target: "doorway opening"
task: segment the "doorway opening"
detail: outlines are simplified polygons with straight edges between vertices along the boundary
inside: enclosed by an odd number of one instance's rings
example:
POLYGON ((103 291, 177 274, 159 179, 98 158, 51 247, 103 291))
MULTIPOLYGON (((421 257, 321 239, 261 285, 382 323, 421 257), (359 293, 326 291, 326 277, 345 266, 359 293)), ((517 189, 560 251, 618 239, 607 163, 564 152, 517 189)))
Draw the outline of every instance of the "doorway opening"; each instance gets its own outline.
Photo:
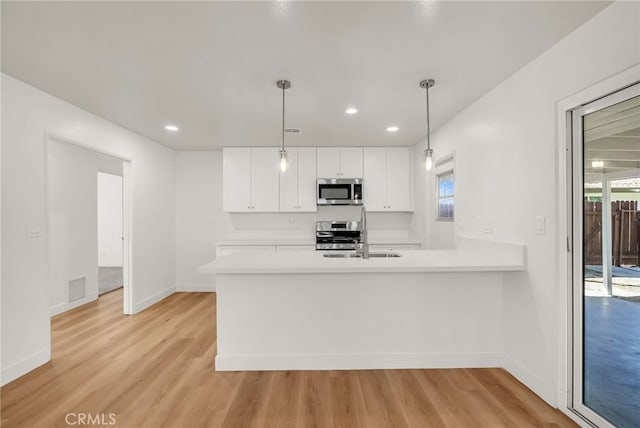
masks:
POLYGON ((640 425, 640 358, 640 228, 640 84, 636 84, 579 107, 571 112, 571 166, 572 212, 568 221, 572 224, 572 285, 571 308, 573 312, 572 327, 572 359, 570 408, 583 418, 599 427, 631 427, 640 425))
POLYGON ((88 146, 53 136, 47 135, 46 142, 47 211, 50 284, 49 291, 51 316, 56 315, 97 300, 99 296, 112 291, 121 296, 124 314, 132 314, 131 247, 131 161, 106 153, 98 151, 88 146))
POLYGON ((123 288, 123 233, 122 229, 123 217, 123 188, 122 171, 123 161, 113 158, 99 155, 100 164, 97 173, 97 212, 98 246, 98 296, 123 288))

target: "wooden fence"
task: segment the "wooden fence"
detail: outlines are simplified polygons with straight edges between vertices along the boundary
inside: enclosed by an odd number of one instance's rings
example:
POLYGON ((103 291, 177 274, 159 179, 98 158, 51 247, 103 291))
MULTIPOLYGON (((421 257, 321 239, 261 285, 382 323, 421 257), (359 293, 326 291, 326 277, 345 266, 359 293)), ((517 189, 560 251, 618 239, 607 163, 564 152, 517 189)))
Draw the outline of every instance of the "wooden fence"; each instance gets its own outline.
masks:
MULTIPOLYGON (((611 203, 612 229, 612 253, 614 266, 629 265, 640 266, 640 218, 639 205, 637 201, 616 201, 611 203)), ((602 202, 596 202, 584 201, 584 226, 585 260, 586 264, 602 265, 602 202)))

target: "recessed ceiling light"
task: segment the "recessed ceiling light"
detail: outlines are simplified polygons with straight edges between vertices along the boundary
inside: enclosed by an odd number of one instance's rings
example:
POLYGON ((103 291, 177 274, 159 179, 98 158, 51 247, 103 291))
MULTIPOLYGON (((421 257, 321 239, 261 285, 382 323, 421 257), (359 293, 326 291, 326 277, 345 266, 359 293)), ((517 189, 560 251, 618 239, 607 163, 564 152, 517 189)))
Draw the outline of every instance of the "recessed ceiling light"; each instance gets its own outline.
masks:
POLYGON ((353 108, 349 108, 345 110, 346 113, 352 115, 350 114, 355 114, 359 111, 357 109, 352 107, 353 108))
POLYGON ((179 130, 178 126, 169 124, 165 126, 165 129, 169 131, 177 131, 179 130))
POLYGON ((400 129, 396 126, 391 126, 386 128, 387 132, 395 132, 399 130, 400 129))
POLYGON ((594 168, 603 168, 604 166, 604 162, 602 161, 592 161, 591 166, 594 168))

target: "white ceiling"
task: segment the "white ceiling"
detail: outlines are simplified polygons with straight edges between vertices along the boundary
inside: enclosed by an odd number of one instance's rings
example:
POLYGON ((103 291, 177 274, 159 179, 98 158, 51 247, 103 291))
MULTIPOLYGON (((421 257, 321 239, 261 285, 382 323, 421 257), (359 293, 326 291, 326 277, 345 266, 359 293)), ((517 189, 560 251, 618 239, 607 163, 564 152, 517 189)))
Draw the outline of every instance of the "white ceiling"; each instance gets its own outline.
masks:
POLYGON ((614 173, 620 175, 630 174, 637 175, 640 170, 640 95, 591 113, 584 116, 584 128, 585 172, 587 181, 596 182, 602 181, 602 174, 614 173), (604 162, 602 167, 592 167, 592 161, 604 162))
POLYGON ((405 2, 298 2, 280 1, 258 2, 2 2, 2 71, 8 74, 125 127, 175 149, 210 149, 234 145, 276 145, 280 144, 281 94, 274 82, 285 77, 293 82, 287 93, 287 127, 302 127, 302 134, 287 134, 287 145, 412 145, 425 136, 424 90, 418 88, 419 79, 434 78, 437 84, 431 91, 432 126, 436 128, 604 8, 609 3, 588 1, 480 2, 409 1, 405 2), (181 127, 176 134, 164 130, 164 125, 171 122, 181 127), (350 117, 343 112, 349 105, 359 108, 359 114, 350 117), (391 124, 401 128, 395 135, 384 131, 391 124))

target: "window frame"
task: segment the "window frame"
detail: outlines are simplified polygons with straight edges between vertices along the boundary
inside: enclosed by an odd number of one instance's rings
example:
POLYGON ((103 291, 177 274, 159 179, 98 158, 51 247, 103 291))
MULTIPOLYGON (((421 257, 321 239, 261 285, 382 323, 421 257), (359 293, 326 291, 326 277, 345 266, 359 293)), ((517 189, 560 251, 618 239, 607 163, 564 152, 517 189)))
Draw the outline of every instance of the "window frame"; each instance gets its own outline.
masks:
POLYGON ((453 168, 436 173, 435 187, 436 185, 435 194, 435 211, 436 209, 435 218, 436 221, 453 222, 455 218, 455 173, 453 168), (443 199, 449 199, 450 197, 453 201, 453 212, 451 217, 440 217, 440 201, 443 199), (453 184, 453 191, 451 194, 441 195, 440 192, 440 182, 442 178, 451 176, 453 184))

